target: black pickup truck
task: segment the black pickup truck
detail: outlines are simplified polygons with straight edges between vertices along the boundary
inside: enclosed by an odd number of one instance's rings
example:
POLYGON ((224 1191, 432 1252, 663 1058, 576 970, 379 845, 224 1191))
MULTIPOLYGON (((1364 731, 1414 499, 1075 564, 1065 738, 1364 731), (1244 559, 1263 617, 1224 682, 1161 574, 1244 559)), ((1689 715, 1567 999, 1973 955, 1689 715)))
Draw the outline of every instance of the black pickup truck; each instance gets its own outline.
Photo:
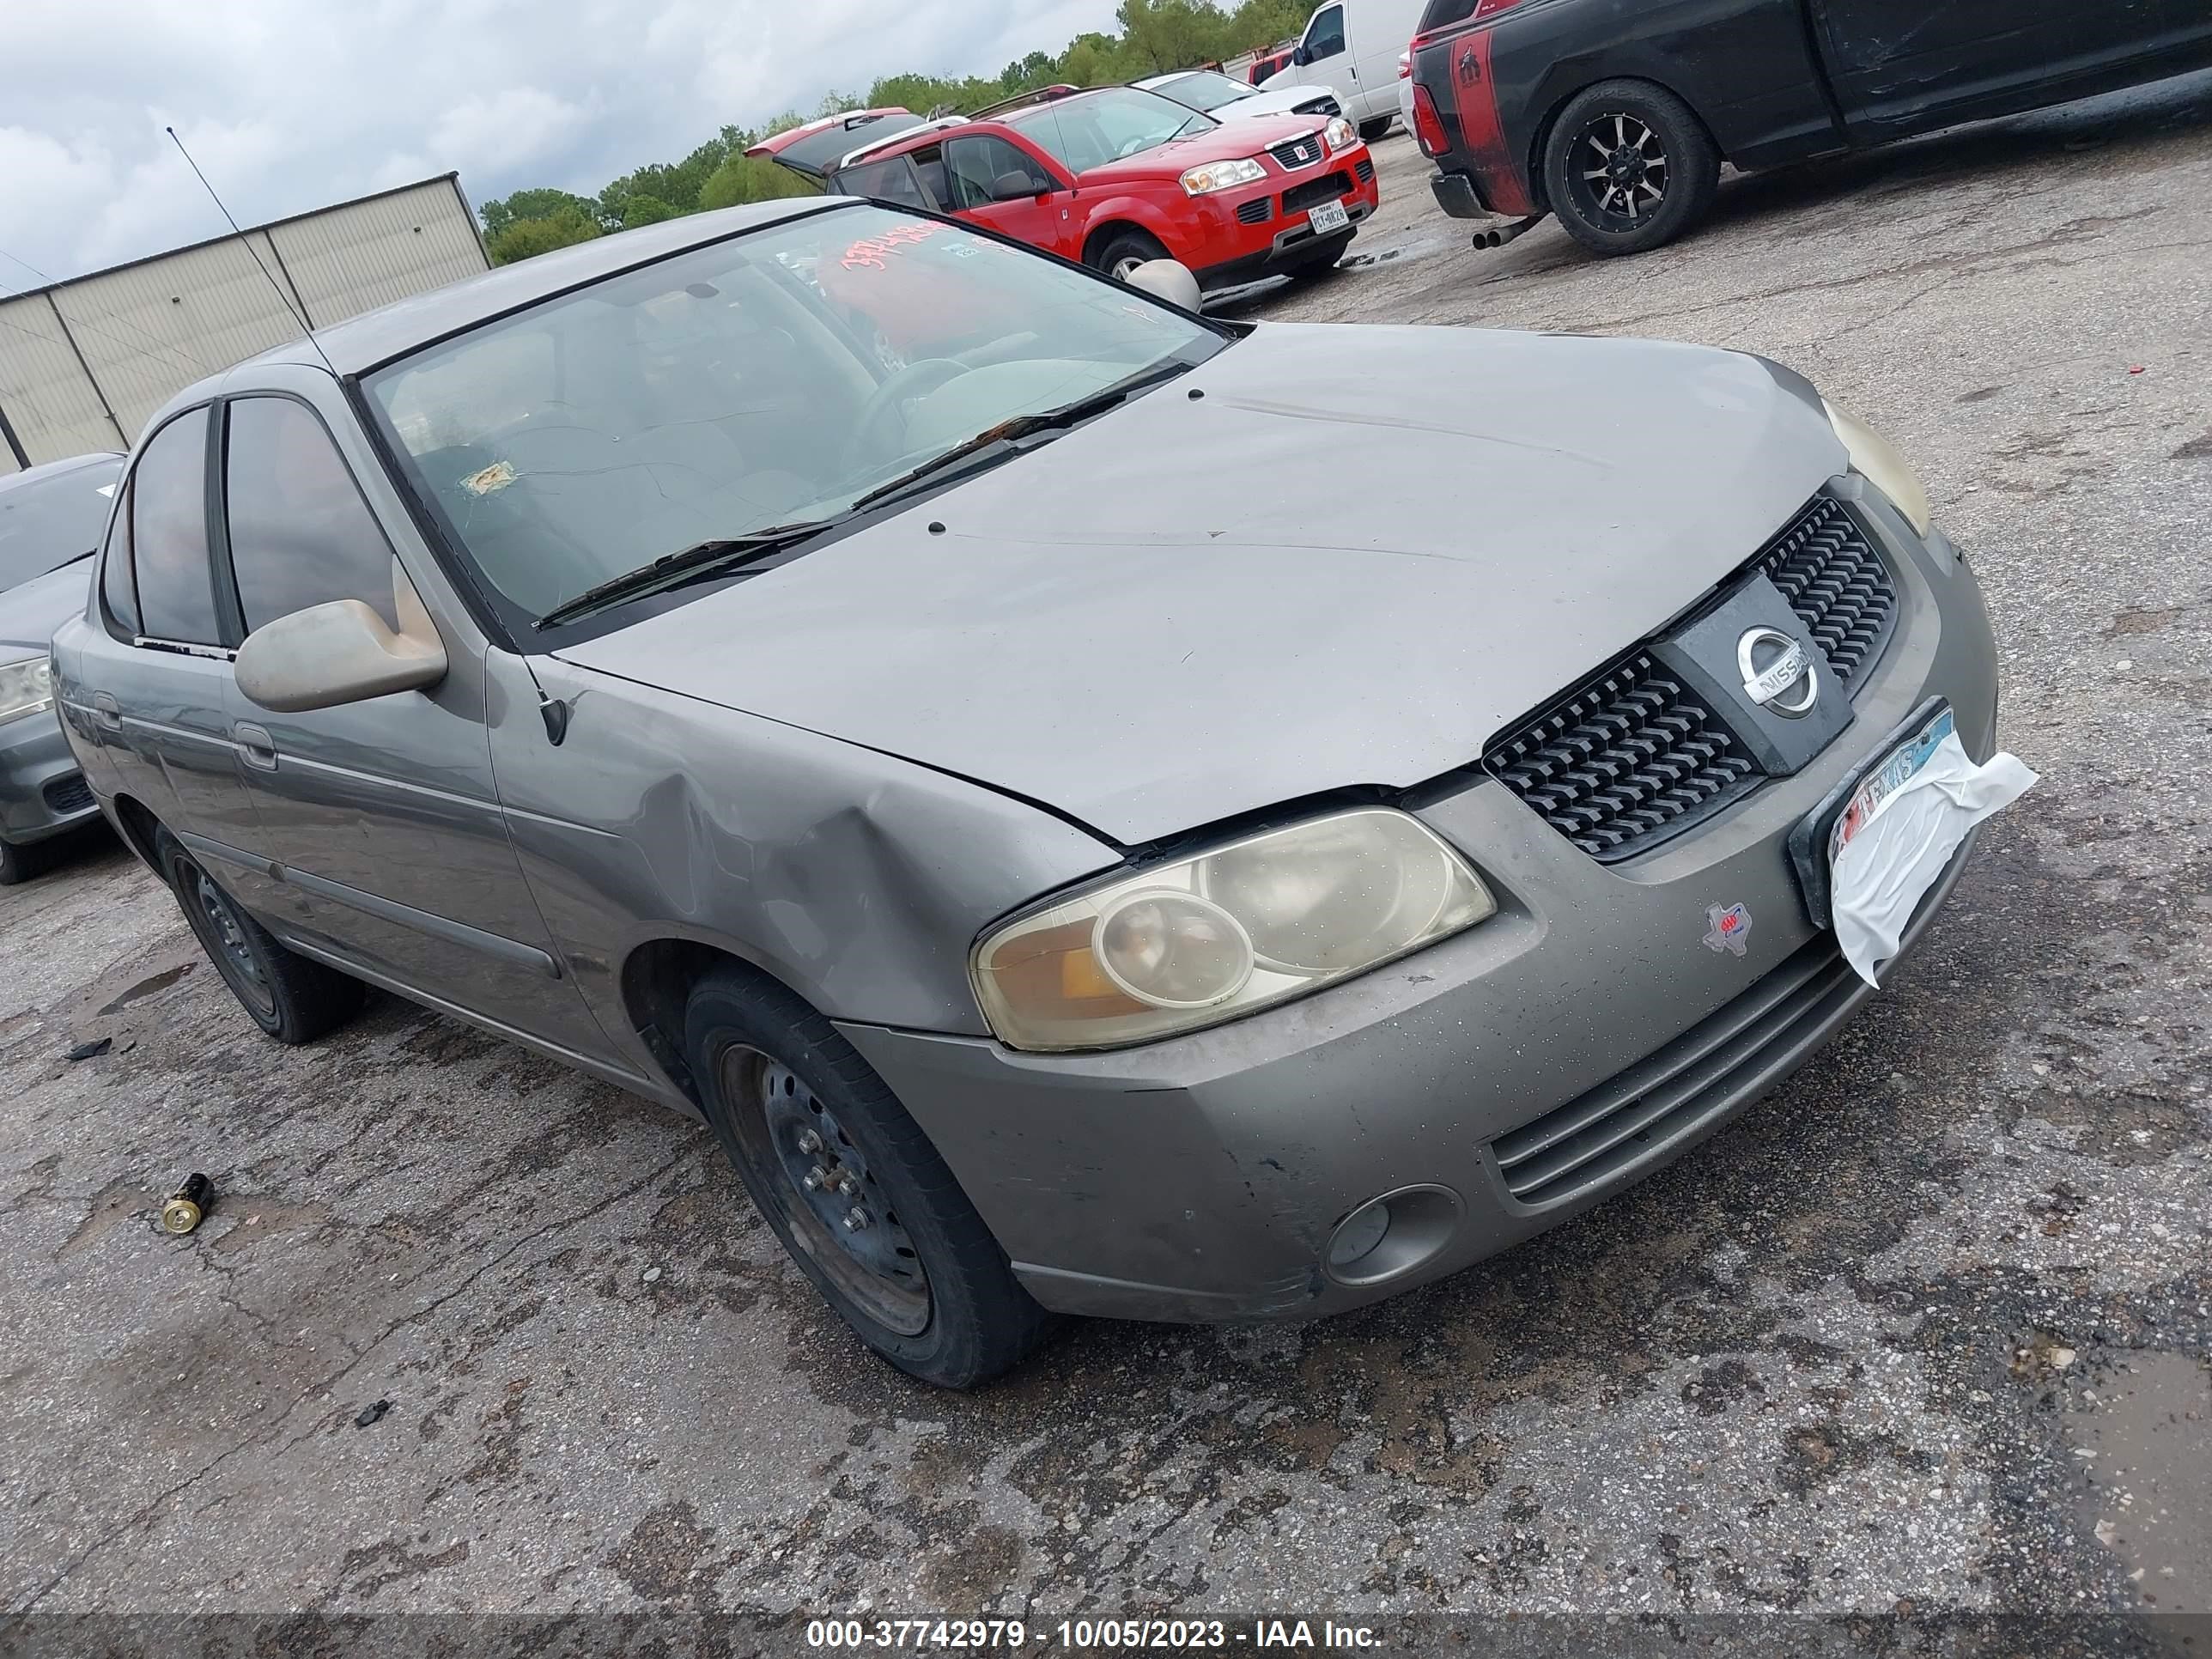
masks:
POLYGON ((1455 217, 1521 219, 1554 210, 1576 240, 1601 254, 1634 253, 1673 240, 1704 214, 1714 198, 1721 161, 1756 168, 1877 144, 1961 121, 2006 115, 2212 64, 2212 0, 1431 0, 1412 46, 1416 138, 1441 169, 1433 184, 1439 203, 1455 217))

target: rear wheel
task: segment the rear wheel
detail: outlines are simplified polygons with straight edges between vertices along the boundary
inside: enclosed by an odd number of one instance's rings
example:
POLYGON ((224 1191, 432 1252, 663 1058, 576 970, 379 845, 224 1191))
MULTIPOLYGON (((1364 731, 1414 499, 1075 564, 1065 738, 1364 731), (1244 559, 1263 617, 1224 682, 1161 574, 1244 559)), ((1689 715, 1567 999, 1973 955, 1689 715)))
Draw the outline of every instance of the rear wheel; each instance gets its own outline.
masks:
POLYGON ((1125 283, 1141 264, 1170 257, 1165 247, 1146 232, 1132 228, 1109 233, 1091 249, 1086 261, 1094 268, 1125 283))
POLYGON ((300 955, 283 945, 230 897, 175 837, 163 831, 156 842, 159 862, 203 951, 246 1012, 267 1035, 288 1046, 311 1042, 349 1019, 361 1007, 365 988, 359 981, 300 955))
POLYGON ((1032 1351, 1046 1330, 1047 1315, 1015 1279, 1007 1259, 932 1145, 881 1079, 827 1020, 784 988, 732 969, 702 979, 687 1003, 685 1049, 708 1117, 761 1213, 800 1269, 860 1340, 903 1371, 944 1388, 968 1389, 1010 1370, 1032 1351))
POLYGON ((1680 98, 1662 87, 1643 81, 1619 80, 1594 85, 1570 101, 1554 124, 1545 149, 1545 181, 1551 204, 1568 233, 1584 246, 1606 256, 1641 252, 1672 240, 1705 216, 1717 194, 1721 156, 1702 124, 1680 98))

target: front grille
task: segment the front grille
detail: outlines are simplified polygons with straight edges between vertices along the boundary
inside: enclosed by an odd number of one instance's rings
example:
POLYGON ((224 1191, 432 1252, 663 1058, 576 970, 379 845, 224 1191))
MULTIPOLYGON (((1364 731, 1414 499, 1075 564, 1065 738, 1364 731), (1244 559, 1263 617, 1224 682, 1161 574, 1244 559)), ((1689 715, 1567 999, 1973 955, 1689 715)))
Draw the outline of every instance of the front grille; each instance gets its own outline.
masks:
POLYGON ((1287 170, 1295 170, 1318 163, 1322 158, 1322 143, 1319 136, 1308 136, 1272 147, 1267 153, 1287 170))
MULTIPOLYGON (((1583 851, 1609 863, 1647 852, 1759 786, 1765 780, 1723 719, 1640 652, 1579 687, 1564 702, 1496 740, 1481 763, 1583 851)), ((1842 685, 1855 696, 1894 633, 1899 604, 1894 581, 1880 553, 1843 503, 1824 495, 1809 503, 1723 591, 1754 573, 1769 576, 1828 657, 1842 685)))
POLYGON ((1763 1062, 1771 1051, 1796 1042, 1841 1012, 1862 983, 1841 955, 1832 935, 1824 933, 1733 1002, 1658 1050, 1576 1100, 1495 1139, 1491 1146, 1509 1193, 1522 1206, 1540 1207, 1571 1201, 1656 1158, 1735 1106, 1763 1083, 1763 1062))
POLYGON ((1237 209, 1236 216, 1240 222, 1249 225, 1257 225, 1267 222, 1273 216, 1273 198, 1263 197, 1243 204, 1237 209))
POLYGON ((1375 167, 1370 159, 1362 158, 1356 162, 1354 170, 1360 182, 1364 183, 1371 181, 1375 175, 1375 167))
POLYGON ((88 784, 81 774, 71 774, 48 781, 40 792, 48 809, 58 814, 70 814, 90 809, 94 805, 94 798, 88 784))
POLYGON ((1773 544, 1756 565, 1781 591, 1827 656, 1841 684, 1850 690, 1878 662, 1893 629, 1899 606, 1894 580, 1879 552, 1840 501, 1825 496, 1817 498, 1773 544))
POLYGON ((1662 832, 1677 833, 1756 785, 1756 768, 1741 744, 1701 699, 1640 652, 1489 750, 1483 765, 1583 851, 1608 861, 1643 849, 1662 832))
POLYGON ((1341 106, 1332 97, 1322 97, 1298 106, 1297 112, 1305 115, 1318 115, 1333 118, 1341 114, 1341 106))
POLYGON ((1285 216, 1298 212, 1321 203, 1335 200, 1350 192, 1353 187, 1347 174, 1339 171, 1295 186, 1282 194, 1282 208, 1285 216))

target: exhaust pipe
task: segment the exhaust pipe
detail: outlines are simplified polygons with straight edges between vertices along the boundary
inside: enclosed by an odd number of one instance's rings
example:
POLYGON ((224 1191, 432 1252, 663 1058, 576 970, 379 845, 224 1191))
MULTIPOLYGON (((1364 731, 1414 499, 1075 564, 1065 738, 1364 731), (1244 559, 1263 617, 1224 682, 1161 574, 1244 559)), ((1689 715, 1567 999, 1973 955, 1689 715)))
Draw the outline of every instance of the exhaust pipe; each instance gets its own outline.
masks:
POLYGON ((1539 216, 1531 216, 1497 228, 1475 233, 1473 238, 1473 246, 1478 250, 1499 248, 1511 242, 1533 228, 1539 221, 1539 216))

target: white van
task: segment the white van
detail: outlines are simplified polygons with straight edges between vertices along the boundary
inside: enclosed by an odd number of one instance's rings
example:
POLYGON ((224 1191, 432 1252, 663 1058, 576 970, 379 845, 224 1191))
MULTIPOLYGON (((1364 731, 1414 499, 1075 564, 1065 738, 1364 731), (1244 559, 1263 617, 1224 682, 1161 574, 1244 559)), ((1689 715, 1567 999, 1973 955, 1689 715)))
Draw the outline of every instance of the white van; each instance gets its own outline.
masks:
POLYGON ((1400 109, 1398 64, 1415 33, 1427 0, 1327 0, 1312 15, 1289 65, 1261 83, 1269 91, 1300 86, 1328 86, 1336 89, 1346 116, 1358 124, 1363 138, 1379 138, 1400 109))

